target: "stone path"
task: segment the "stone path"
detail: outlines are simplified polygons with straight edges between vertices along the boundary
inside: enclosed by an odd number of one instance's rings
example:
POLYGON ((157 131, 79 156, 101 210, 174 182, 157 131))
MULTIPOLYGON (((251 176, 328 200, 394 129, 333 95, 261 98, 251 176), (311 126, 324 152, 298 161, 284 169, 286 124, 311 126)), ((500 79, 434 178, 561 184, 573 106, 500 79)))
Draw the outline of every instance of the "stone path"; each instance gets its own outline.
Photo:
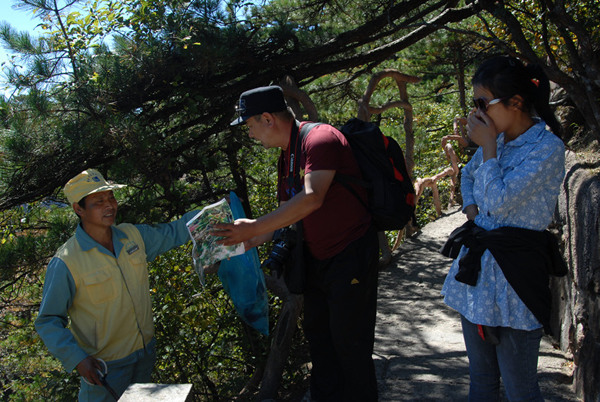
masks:
MULTIPOLYGON (((465 218, 458 208, 447 210, 442 217, 427 225, 416 235, 407 241, 394 253, 392 262, 380 274, 375 350, 381 402, 417 401, 467 401, 469 381, 468 374, 468 363, 458 314, 443 303, 440 293, 445 276, 452 261, 437 252, 452 230, 464 222, 465 218)), ((545 335, 542 341, 539 364, 540 385, 546 402, 569 402, 580 401, 572 390, 572 362, 557 348, 553 346, 553 340, 545 335)))

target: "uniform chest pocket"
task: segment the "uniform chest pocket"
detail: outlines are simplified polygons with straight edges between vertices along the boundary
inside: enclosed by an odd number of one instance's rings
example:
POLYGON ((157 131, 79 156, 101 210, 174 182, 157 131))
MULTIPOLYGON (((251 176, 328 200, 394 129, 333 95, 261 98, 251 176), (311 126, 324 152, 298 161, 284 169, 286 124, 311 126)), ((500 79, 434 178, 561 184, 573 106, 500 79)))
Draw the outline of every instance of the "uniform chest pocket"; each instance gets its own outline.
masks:
POLYGON ((130 257, 130 260, 131 264, 137 267, 138 267, 145 264, 146 262, 145 256, 141 255, 135 255, 137 256, 130 257))
POLYGON ((136 283, 148 282, 147 261, 146 263, 145 255, 137 253, 135 254, 137 255, 129 256, 128 260, 129 268, 122 270, 127 279, 128 284, 132 286, 136 283))
POLYGON ((94 272, 83 277, 83 284, 92 304, 100 304, 115 299, 117 296, 117 291, 115 281, 108 269, 103 269, 94 272))

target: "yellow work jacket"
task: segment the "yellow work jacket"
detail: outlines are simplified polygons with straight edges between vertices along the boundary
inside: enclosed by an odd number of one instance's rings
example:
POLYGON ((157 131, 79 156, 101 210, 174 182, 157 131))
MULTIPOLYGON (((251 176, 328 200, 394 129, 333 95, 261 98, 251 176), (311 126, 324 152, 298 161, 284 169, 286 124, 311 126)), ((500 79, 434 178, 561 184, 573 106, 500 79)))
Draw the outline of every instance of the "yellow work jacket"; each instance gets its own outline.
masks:
POLYGON ((121 224, 116 227, 128 236, 120 240, 124 244, 117 257, 101 253, 96 246, 84 252, 74 236, 67 241, 57 252, 56 256, 66 264, 75 282, 76 290, 73 302, 68 311, 71 318, 71 330, 77 342, 89 355, 109 361, 126 357, 135 351, 144 348, 154 336, 154 330, 145 245, 138 229, 133 224, 121 224))

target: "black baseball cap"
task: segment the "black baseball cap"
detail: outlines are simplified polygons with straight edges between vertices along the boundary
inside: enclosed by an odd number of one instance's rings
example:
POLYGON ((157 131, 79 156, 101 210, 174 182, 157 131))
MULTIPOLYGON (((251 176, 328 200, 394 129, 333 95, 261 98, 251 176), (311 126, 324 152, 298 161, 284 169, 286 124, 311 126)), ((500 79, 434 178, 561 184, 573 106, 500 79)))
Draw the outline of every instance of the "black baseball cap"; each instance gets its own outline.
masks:
POLYGON ((236 109, 239 115, 239 117, 232 122, 231 125, 237 125, 242 123, 251 117, 266 112, 270 113, 282 111, 287 109, 287 105, 285 101, 282 88, 278 86, 265 86, 246 91, 241 94, 236 109))

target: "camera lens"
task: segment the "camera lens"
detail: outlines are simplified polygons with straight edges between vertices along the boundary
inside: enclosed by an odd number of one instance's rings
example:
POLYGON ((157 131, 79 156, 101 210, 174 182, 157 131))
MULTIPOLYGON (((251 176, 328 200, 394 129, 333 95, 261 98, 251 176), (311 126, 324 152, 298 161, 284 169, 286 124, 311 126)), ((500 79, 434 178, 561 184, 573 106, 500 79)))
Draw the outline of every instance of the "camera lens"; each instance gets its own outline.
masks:
POLYGON ((282 241, 275 244, 270 254, 270 257, 278 261, 278 262, 283 264, 283 263, 288 256, 290 250, 289 245, 282 241))
POLYGON ((262 267, 269 268, 271 272, 276 271, 278 279, 283 271, 285 261, 288 259, 291 250, 295 244, 295 231, 290 228, 283 228, 276 233, 273 248, 269 255, 268 259, 263 262, 262 267))

